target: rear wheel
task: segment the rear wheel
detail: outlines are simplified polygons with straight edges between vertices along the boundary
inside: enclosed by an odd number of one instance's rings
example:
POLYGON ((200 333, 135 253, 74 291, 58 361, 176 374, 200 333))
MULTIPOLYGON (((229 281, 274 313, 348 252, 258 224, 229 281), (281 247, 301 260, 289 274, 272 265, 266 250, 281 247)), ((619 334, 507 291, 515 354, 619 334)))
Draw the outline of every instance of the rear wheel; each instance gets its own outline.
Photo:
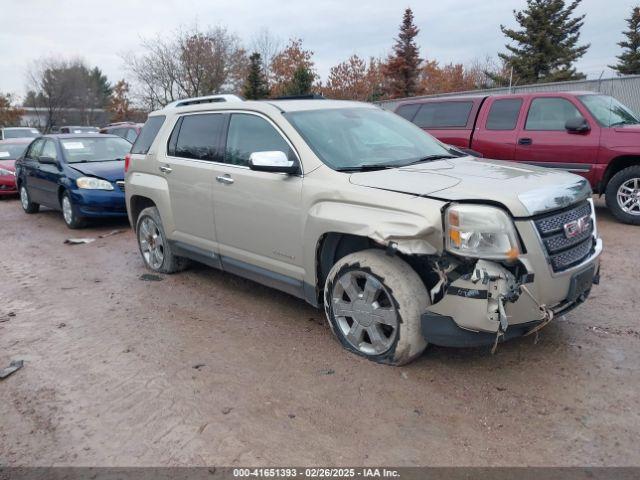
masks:
POLYGON ((612 177, 607 185, 605 195, 606 202, 613 215, 621 222, 636 225, 640 225, 640 165, 635 165, 622 170, 612 177))
POLYGON ((174 255, 163 228, 159 213, 156 207, 148 207, 141 212, 136 223, 136 232, 140 251, 146 266, 152 270, 157 272, 169 274, 183 270, 188 264, 188 259, 174 255))
POLYGON ((23 210, 28 214, 37 213, 39 210, 40 205, 31 201, 26 186, 22 185, 20 187, 20 199, 23 210))
POLYGON ((61 199, 61 206, 62 210, 63 218, 68 228, 75 229, 80 228, 84 226, 85 222, 84 220, 78 213, 77 207, 74 205, 68 192, 64 192, 61 199))
POLYGON ((333 332, 346 349, 377 362, 395 365, 405 364, 420 355, 426 347, 427 343, 422 335, 420 317, 430 303, 426 288, 417 274, 408 264, 399 258, 386 255, 383 251, 373 249, 354 253, 346 256, 337 262, 330 271, 325 286, 325 311, 333 332))

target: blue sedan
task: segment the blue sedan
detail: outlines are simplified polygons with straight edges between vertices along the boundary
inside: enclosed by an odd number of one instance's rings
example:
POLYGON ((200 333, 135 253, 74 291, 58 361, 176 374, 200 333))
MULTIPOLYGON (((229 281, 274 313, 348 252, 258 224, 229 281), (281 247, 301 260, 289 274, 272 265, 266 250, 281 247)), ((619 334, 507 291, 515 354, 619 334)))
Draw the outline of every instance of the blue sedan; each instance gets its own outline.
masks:
POLYGON ((41 205, 62 211, 64 220, 69 228, 81 228, 86 218, 105 217, 126 217, 124 189, 124 158, 131 148, 131 143, 115 135, 93 134, 59 134, 57 135, 46 135, 35 140, 30 144, 23 156, 16 161, 16 180, 22 206, 26 213, 36 213, 41 205))

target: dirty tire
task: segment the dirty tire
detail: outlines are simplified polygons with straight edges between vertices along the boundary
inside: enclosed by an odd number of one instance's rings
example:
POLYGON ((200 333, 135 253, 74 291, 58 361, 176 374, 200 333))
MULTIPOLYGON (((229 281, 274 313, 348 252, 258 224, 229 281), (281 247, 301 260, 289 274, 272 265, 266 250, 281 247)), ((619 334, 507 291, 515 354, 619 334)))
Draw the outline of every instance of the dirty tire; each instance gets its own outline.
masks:
POLYGON ((60 199, 63 215, 63 219, 67 227, 71 229, 78 229, 84 227, 86 223, 84 219, 80 216, 76 204, 75 206, 73 202, 69 193, 65 191, 62 195, 60 199))
POLYGON ((189 263, 188 259, 174 255, 165 233, 161 220, 160 215, 156 207, 148 207, 143 210, 138 217, 136 224, 136 236, 141 255, 145 264, 150 270, 167 274, 175 273, 183 270, 187 267, 189 263), (160 238, 162 256, 160 261, 153 261, 158 259, 145 252, 144 237, 142 229, 147 229, 151 223, 144 219, 150 219, 152 223, 157 229, 157 231, 147 233, 153 233, 160 238))
MULTIPOLYGON (((620 222, 635 225, 640 225, 640 211, 633 214, 624 211, 618 200, 618 191, 626 182, 633 182, 634 179, 638 179, 637 185, 640 185, 640 165, 635 165, 624 169, 615 174, 609 181, 606 188, 605 195, 606 204, 616 219, 620 222)), ((640 202, 636 208, 640 208, 640 202)))
POLYGON ((26 186, 22 185, 20 187, 20 193, 19 191, 21 203, 23 209, 27 214, 31 214, 39 212, 40 205, 37 203, 31 201, 26 186))
MULTIPOLYGON (((369 249, 348 255, 338 261, 329 272, 325 285, 325 311, 333 333, 345 348, 364 357, 377 362, 392 365, 403 365, 418 357, 428 345, 422 335, 420 317, 430 303, 427 290, 417 273, 405 262, 400 257, 387 255, 383 250, 369 249), (371 315, 361 315, 364 310, 378 312, 381 305, 387 310, 395 310, 396 324, 395 333, 378 342, 379 349, 367 347, 367 337, 372 345, 375 343, 369 333, 371 315), (356 303, 358 310, 355 316, 342 315, 352 302, 348 293, 350 281, 355 278, 359 291, 359 302, 363 302, 361 307, 356 303), (373 294, 377 300, 375 310, 367 310, 367 291, 378 289, 378 293, 373 294), (354 346, 353 338, 358 338, 361 328, 366 329, 367 333, 359 347, 354 346), (369 289, 369 280, 374 285, 369 289)), ((389 326, 378 323, 384 336, 391 330, 389 326)))

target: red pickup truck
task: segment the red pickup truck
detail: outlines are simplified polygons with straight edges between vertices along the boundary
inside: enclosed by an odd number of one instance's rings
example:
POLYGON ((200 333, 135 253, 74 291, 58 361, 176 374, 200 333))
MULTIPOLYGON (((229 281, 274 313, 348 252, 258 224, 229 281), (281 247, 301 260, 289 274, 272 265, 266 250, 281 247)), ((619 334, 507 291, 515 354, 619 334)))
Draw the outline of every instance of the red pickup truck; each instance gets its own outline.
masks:
POLYGON ((605 195, 608 207, 617 219, 626 223, 640 225, 640 118, 628 108, 610 96, 587 92, 538 92, 525 94, 430 98, 402 101, 395 109, 396 113, 414 123, 445 143, 476 151, 489 158, 509 160, 567 170, 582 175, 590 181, 594 192, 605 195))

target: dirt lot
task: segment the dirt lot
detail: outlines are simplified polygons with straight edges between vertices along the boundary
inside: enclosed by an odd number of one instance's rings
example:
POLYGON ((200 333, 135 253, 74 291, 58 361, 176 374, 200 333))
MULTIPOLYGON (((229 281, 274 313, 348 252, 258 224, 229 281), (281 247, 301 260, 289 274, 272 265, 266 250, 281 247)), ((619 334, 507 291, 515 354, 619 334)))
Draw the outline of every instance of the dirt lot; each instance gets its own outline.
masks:
POLYGON ((24 359, 25 367, 0 383, 0 465, 99 465, 104 466, 187 465, 638 465, 640 421, 639 229, 615 223, 599 201, 599 227, 605 242, 602 282, 586 305, 545 328, 537 346, 530 337, 503 345, 494 357, 485 349, 457 350, 431 347, 419 360, 401 369, 378 365, 346 353, 330 335, 323 313, 290 296, 202 266, 155 282, 139 278, 146 273, 127 223, 114 223, 77 232, 69 231, 56 211, 25 216, 16 200, 1 200, 0 289, 0 368, 14 359, 24 359), (118 227, 127 231, 86 245, 70 246, 62 243, 68 236, 97 236, 118 227))

